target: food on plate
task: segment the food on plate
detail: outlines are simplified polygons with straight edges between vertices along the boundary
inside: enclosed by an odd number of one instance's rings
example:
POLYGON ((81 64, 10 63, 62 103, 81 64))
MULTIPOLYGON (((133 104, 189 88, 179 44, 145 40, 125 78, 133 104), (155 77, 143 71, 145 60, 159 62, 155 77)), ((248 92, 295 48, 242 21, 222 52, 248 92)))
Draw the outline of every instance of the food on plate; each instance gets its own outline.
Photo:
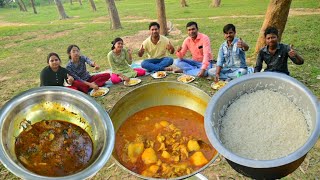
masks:
POLYGON ((158 78, 162 78, 166 76, 166 72, 162 71, 158 71, 157 73, 156 71, 156 75, 158 78))
POLYGON ((120 127, 116 134, 115 151, 120 163, 127 168, 132 171, 147 177, 160 178, 173 178, 193 173, 208 163, 218 153, 211 145, 206 135, 204 128, 204 117, 196 112, 182 107, 167 105, 162 106, 156 106, 145 109, 138 112, 129 117, 120 127), (198 140, 207 144, 210 148, 203 148, 198 144, 198 140))
POLYGON ((179 77, 178 80, 179 81, 185 83, 187 83, 192 81, 196 78, 195 77, 188 75, 183 75, 179 77))
POLYGON ((225 87, 226 82, 224 81, 220 81, 216 82, 213 82, 211 86, 212 88, 216 90, 222 88, 224 85, 225 87))
POLYGON ((242 95, 227 108, 226 113, 221 120, 221 129, 220 134, 221 140, 225 147, 242 157, 259 160, 268 160, 275 159, 286 156, 291 153, 295 152, 299 148, 305 143, 310 135, 310 131, 303 112, 286 96, 280 93, 265 89, 242 95))
POLYGON ((91 95, 91 96, 95 97, 104 96, 102 95, 106 94, 106 89, 104 88, 100 88, 97 90, 93 90, 92 94, 91 95))
POLYGON ((128 86, 132 86, 137 84, 141 82, 141 79, 135 78, 130 78, 129 82, 125 81, 124 84, 124 85, 128 86))
POLYGON ((40 175, 56 177, 69 175, 80 171, 87 167, 91 158, 93 149, 93 143, 88 133, 78 126, 68 122, 57 120, 44 120, 29 126, 22 131, 16 139, 15 144, 15 152, 18 160, 24 167, 33 172, 40 175))

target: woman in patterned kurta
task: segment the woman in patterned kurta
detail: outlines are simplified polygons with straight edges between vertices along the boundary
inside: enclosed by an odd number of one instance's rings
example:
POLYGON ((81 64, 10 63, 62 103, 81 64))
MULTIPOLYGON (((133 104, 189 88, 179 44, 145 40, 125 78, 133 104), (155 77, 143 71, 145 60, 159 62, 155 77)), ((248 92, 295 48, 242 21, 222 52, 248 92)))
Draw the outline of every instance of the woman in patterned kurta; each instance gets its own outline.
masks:
POLYGON ((145 75, 146 71, 144 69, 140 68, 136 68, 132 69, 128 63, 128 61, 132 61, 131 50, 127 50, 123 48, 123 41, 120 37, 116 38, 112 42, 112 51, 109 52, 107 58, 108 56, 108 62, 111 68, 112 73, 111 78, 112 83, 115 84, 119 83, 123 80, 129 82, 131 77, 132 78, 137 76, 141 76, 145 75))

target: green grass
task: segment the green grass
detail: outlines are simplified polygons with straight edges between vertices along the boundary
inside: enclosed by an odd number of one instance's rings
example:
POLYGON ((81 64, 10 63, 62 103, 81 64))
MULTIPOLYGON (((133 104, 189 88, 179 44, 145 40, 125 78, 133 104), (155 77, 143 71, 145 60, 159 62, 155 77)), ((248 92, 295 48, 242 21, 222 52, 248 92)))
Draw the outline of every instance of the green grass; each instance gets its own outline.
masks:
MULTIPOLYGON (((95 1, 98 11, 93 13, 87 1, 83 1, 83 7, 76 2, 72 5, 67 2, 63 4, 67 14, 72 18, 60 21, 55 5, 48 5, 41 1, 37 8, 38 14, 33 14, 32 9, 28 7, 29 12, 20 12, 18 8, 0 8, 0 22, 15 23, 10 26, 0 26, 0 91, 0 107, 11 98, 21 92, 39 85, 39 74, 42 68, 46 66, 46 57, 49 52, 58 52, 65 66, 68 58, 66 51, 68 44, 78 44, 83 54, 98 62, 103 69, 107 68, 106 56, 110 49, 112 40, 116 37, 132 36, 143 30, 147 30, 149 21, 156 18, 156 9, 154 1, 138 0, 121 0, 116 2, 123 28, 119 30, 111 30, 105 0, 95 1), (140 22, 135 20, 147 19, 148 22, 140 22)), ((181 44, 186 35, 185 24, 193 18, 198 22, 200 32, 207 34, 211 40, 211 45, 214 56, 216 56, 220 45, 224 40, 222 30, 225 23, 234 23, 237 28, 237 35, 245 40, 250 47, 247 57, 251 58, 254 65, 254 49, 264 18, 256 15, 264 15, 270 0, 260 0, 258 4, 256 0, 245 0, 239 1, 223 0, 220 8, 209 8, 210 0, 187 1, 189 7, 181 9, 179 1, 174 0, 166 0, 166 7, 167 19, 173 23, 175 28, 181 30, 182 34, 176 35, 169 34, 169 38, 173 40, 176 47, 181 44), (248 15, 248 17, 238 18, 234 15, 248 15), (219 18, 209 18, 223 16, 219 18)), ((299 66, 289 63, 289 68, 292 76, 304 83, 319 99, 320 95, 319 80, 315 78, 320 74, 319 42, 320 38, 319 14, 315 15, 308 15, 290 16, 282 37, 282 42, 294 45, 297 50, 305 59, 305 65, 299 66)), ((320 7, 319 0, 293 0, 291 8, 309 8, 320 7)), ((299 175, 300 179, 306 177, 315 177, 320 171, 310 171, 308 176, 299 175)), ((208 82, 200 80, 199 84, 208 82)), ((138 59, 137 55, 133 55, 134 59, 138 59)))

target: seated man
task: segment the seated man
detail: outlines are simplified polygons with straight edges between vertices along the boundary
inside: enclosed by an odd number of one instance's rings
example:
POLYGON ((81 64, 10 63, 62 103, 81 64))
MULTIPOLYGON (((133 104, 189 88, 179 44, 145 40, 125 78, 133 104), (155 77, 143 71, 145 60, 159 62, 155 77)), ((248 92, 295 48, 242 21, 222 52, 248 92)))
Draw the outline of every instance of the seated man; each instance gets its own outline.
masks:
POLYGON ((161 71, 163 70, 168 71, 172 71, 172 68, 167 66, 171 66, 173 62, 173 58, 164 56, 166 55, 166 51, 169 51, 171 55, 172 54, 174 53, 174 48, 167 37, 163 36, 159 34, 160 29, 160 25, 156 22, 151 22, 149 26, 149 30, 151 35, 143 42, 141 47, 138 52, 138 57, 142 57, 145 51, 148 55, 148 59, 144 60, 141 64, 142 68, 146 69, 148 71, 161 71))
POLYGON ((245 53, 249 48, 249 46, 241 39, 235 38, 236 33, 236 29, 234 25, 232 24, 228 24, 224 26, 223 30, 226 41, 220 46, 217 61, 216 67, 209 70, 209 76, 213 76, 214 77, 216 82, 220 79, 227 80, 225 79, 229 79, 231 80, 237 77, 242 75, 247 74, 247 69, 245 53))
POLYGON ((288 56, 292 61, 292 62, 298 65, 302 65, 304 63, 304 59, 293 50, 291 46, 284 44, 278 42, 278 30, 274 27, 267 27, 264 33, 265 38, 266 46, 261 49, 260 50, 257 59, 256 63, 255 72, 260 72, 262 69, 263 62, 267 63, 267 68, 263 70, 265 71, 278 72, 287 74, 288 75, 290 74, 288 70, 288 64, 287 66, 288 56))
POLYGON ((211 66, 211 62, 213 59, 211 49, 210 40, 208 36, 204 34, 198 32, 198 27, 196 22, 191 22, 187 23, 186 28, 188 32, 189 37, 186 38, 183 43, 182 45, 183 46, 178 48, 176 54, 179 59, 175 60, 175 65, 181 69, 174 71, 177 72, 182 72, 189 75, 201 77, 207 76, 207 69, 212 67, 211 66), (190 53, 191 51, 192 59, 185 59, 184 57, 186 53, 189 49, 190 53))

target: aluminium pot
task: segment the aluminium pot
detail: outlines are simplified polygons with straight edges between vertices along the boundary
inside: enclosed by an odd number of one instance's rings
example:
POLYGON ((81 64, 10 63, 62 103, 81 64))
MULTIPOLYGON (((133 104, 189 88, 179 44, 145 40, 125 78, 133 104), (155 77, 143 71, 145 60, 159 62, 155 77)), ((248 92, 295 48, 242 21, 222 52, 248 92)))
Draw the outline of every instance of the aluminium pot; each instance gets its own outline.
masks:
MULTIPOLYGON (((133 90, 127 94, 122 97, 114 106, 109 113, 112 120, 114 127, 116 133, 121 125, 132 115, 137 112, 150 107, 162 105, 173 105, 187 108, 199 113, 199 114, 204 115, 207 105, 210 99, 210 96, 201 90, 191 85, 186 84, 177 82, 168 82, 164 81, 162 82, 152 83, 144 85, 133 90)), ((210 162, 198 170, 188 175, 178 177, 173 179, 185 179, 192 176, 193 179, 197 178, 200 179, 207 179, 202 175, 197 173, 203 170, 211 164, 217 158, 218 154, 217 152, 216 154, 210 161, 210 162)), ((113 151, 112 155, 118 165, 128 172, 138 177, 145 179, 160 179, 158 178, 152 178, 143 176, 132 171, 128 169, 120 163, 115 151, 113 151)))
POLYGON ((4 105, 0 112, 0 130, 1 134, 0 141, 0 159, 3 165, 15 175, 23 179, 28 179, 32 180, 37 179, 43 179, 48 180, 59 179, 63 180, 70 179, 86 179, 91 177, 97 173, 105 164, 111 155, 114 144, 115 135, 112 123, 106 111, 93 99, 84 93, 64 87, 55 87, 45 86, 43 87, 35 88, 22 93, 13 98, 4 105), (52 177, 42 176, 34 173, 25 168, 18 160, 15 154, 14 148, 15 146, 15 138, 20 134, 23 129, 23 126, 27 123, 26 120, 33 124, 42 120, 61 120, 75 124, 79 126, 89 134, 93 143, 93 153, 89 164, 86 168, 79 172, 71 175, 59 177, 52 177))
MULTIPOLYGON (((217 92, 212 98, 209 103, 205 115, 205 127, 206 133, 210 141, 219 153, 225 157, 233 169, 246 176, 256 179, 274 179, 283 177, 291 173, 297 169, 303 161, 309 150, 314 146, 318 139, 320 132, 320 120, 319 103, 317 99, 310 90, 297 80, 284 74, 268 72, 264 72, 244 76, 231 81, 217 92), (287 95, 287 97, 299 107, 304 114, 310 128, 310 135, 304 145, 292 153, 280 158, 269 160, 258 160, 248 159, 235 154, 223 145, 220 139, 220 131, 221 119, 224 115, 228 106, 244 93, 250 93, 262 89, 267 89, 279 92, 287 95)), ((290 127, 288 127, 288 131, 291 131, 290 127)))

